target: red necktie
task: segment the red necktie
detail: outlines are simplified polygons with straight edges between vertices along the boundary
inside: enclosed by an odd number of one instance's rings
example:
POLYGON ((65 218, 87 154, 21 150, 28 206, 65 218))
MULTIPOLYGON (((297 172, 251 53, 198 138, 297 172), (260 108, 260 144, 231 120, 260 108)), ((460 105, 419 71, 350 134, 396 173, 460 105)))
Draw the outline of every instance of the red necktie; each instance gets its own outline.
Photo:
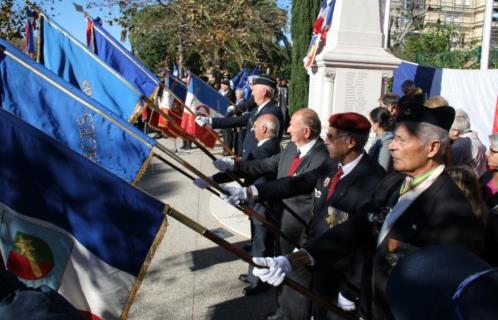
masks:
POLYGON ((288 171, 288 176, 293 176, 297 170, 301 162, 303 161, 304 157, 300 158, 300 152, 298 151, 292 161, 288 171))
POLYGON ((343 171, 341 166, 339 166, 334 176, 329 184, 326 201, 327 200, 329 200, 332 195, 333 194, 340 179, 343 174, 343 171))

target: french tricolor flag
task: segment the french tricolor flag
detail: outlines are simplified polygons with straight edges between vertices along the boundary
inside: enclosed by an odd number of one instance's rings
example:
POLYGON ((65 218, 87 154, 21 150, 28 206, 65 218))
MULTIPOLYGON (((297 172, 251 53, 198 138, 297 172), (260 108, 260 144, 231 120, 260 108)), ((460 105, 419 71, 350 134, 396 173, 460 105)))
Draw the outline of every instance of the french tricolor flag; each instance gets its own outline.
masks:
POLYGON ((471 122, 471 129, 477 132, 479 137, 484 144, 489 145, 488 137, 490 134, 498 131, 498 69, 486 70, 467 70, 440 68, 434 68, 405 61, 404 60, 394 72, 393 89, 394 93, 402 96, 401 86, 404 81, 409 80, 413 80, 417 87, 421 88, 428 98, 435 96, 441 96, 445 98, 453 108, 465 110, 468 114, 471 122))
POLYGON ((196 116, 215 117, 223 117, 226 113, 230 102, 218 92, 200 79, 192 74, 188 85, 188 89, 185 103, 191 110, 195 112, 195 116, 188 112, 183 112, 182 124, 182 128, 192 135, 198 138, 203 143, 210 148, 214 147, 216 137, 209 131, 206 128, 198 126, 195 122, 196 116))
POLYGON ((20 280, 32 287, 47 285, 61 294, 88 319, 117 319, 126 317, 155 250, 158 246, 166 229, 166 222, 163 204, 124 181, 9 113, 0 109, 0 137, 4 137, 0 146, 0 235, 0 253, 7 269, 17 275, 20 280))
POLYGON ((321 47, 325 44, 327 34, 331 26, 336 0, 323 0, 321 6, 319 13, 313 25, 312 36, 307 54, 303 61, 305 68, 309 68, 314 62, 316 55, 321 47))

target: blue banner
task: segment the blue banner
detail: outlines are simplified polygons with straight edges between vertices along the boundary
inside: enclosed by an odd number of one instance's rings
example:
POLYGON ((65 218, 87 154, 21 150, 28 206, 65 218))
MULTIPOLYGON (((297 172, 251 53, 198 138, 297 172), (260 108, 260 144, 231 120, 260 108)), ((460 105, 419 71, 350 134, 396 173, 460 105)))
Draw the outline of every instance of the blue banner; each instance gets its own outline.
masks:
POLYGON ((118 73, 94 54, 83 44, 78 41, 62 28, 44 15, 40 13, 40 44, 39 61, 47 68, 71 84, 96 100, 123 119, 130 120, 139 113, 142 104, 142 93, 118 73))
POLYGON ((147 69, 144 65, 105 30, 100 23, 100 19, 95 19, 88 18, 90 23, 91 40, 89 46, 97 56, 115 70, 129 82, 133 84, 147 97, 151 97, 160 84, 160 79, 153 73, 147 69))
MULTIPOLYGON (((164 204, 148 195, 69 149, 57 141, 5 111, 0 109, 0 191, 0 203, 15 211, 13 217, 29 219, 33 222, 46 221, 44 227, 52 226, 62 229, 77 240, 79 244, 116 270, 121 270, 133 276, 138 276, 144 262, 149 255, 158 235, 164 232, 164 204)), ((92 265, 80 265, 80 272, 87 271, 91 278, 92 265)), ((103 279, 96 288, 102 289, 109 279, 103 279)), ((120 283, 113 287, 113 295, 121 292, 115 289, 120 283)), ((93 270, 93 274, 100 273, 100 270, 93 270)), ((107 277, 112 278, 114 274, 108 273, 107 277)), ((79 286, 76 280, 72 287, 79 286)))
POLYGON ((145 168, 148 159, 151 155, 156 142, 110 111, 100 104, 58 77, 48 70, 31 59, 4 40, 0 39, 0 103, 1 107, 44 132, 48 135, 60 141, 73 150, 95 162, 128 182, 134 182, 145 168))
POLYGON ((175 97, 176 98, 183 103, 185 102, 187 93, 187 88, 185 84, 179 80, 175 78, 170 75, 168 75, 165 82, 165 86, 175 97))

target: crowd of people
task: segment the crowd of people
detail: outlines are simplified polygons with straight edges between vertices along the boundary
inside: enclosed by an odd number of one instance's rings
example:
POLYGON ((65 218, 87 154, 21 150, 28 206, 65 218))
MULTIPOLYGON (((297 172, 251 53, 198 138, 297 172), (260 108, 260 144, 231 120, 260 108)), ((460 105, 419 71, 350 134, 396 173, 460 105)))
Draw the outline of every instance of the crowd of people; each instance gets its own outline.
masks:
MULTIPOLYGON (((389 275, 404 258, 421 248, 441 244, 463 248, 490 268, 498 264, 498 173, 498 134, 490 135, 490 146, 488 152, 471 126, 466 111, 452 108, 443 97, 427 97, 411 80, 403 83, 404 96, 400 97, 389 93, 379 99, 379 106, 372 109, 368 117, 351 112, 330 115, 324 140, 320 136, 322 125, 316 112, 309 108, 301 108, 290 117, 287 130, 291 141, 280 151, 280 140, 287 125, 282 109, 275 105, 276 82, 266 76, 251 77, 252 98, 249 102, 255 106, 222 118, 197 117, 198 125, 221 129, 246 128, 241 137, 240 157, 226 157, 215 160, 213 164, 221 172, 209 178, 219 183, 229 182, 234 175, 245 179, 245 186, 222 185, 230 194, 227 201, 235 205, 245 201, 259 214, 277 223, 286 239, 275 237, 259 221, 251 221, 252 240, 249 250, 257 267, 251 268, 238 278, 249 285, 243 290, 245 295, 259 294, 272 286, 277 286, 277 310, 266 319, 341 319, 341 317, 282 284, 286 276, 311 289, 352 316, 368 319, 385 319, 398 318, 397 310, 409 310, 394 304, 401 302, 388 296, 389 275), (372 131, 376 140, 365 150, 372 131)), ((200 178, 193 182, 203 189, 209 184, 200 178)))

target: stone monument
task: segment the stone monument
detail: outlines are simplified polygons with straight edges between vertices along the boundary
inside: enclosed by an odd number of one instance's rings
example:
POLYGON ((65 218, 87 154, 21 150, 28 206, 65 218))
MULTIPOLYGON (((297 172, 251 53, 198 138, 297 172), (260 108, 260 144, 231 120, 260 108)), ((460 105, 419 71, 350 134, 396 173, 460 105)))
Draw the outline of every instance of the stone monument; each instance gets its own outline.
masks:
POLYGON ((328 126, 327 119, 331 114, 341 112, 356 112, 367 116, 373 108, 378 106, 378 100, 385 91, 386 83, 401 61, 383 48, 383 35, 381 31, 381 22, 379 6, 379 0, 336 0, 335 8, 330 29, 327 34, 326 42, 323 48, 316 56, 315 63, 308 71, 310 77, 309 90, 309 106, 319 114, 324 129, 328 126))

